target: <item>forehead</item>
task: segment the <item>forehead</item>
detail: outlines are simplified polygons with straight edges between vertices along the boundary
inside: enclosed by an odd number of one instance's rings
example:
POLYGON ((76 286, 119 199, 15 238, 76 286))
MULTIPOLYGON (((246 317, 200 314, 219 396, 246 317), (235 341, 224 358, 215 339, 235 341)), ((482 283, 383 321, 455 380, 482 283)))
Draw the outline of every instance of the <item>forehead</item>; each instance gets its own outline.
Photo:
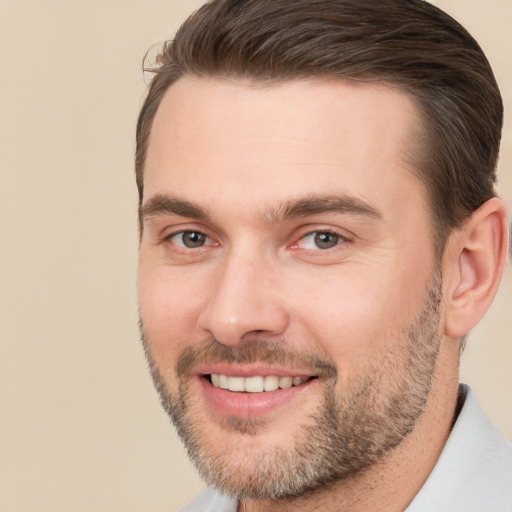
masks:
POLYGON ((317 81, 296 81, 270 85, 253 84, 241 81, 184 77, 171 86, 164 97, 155 117, 148 149, 144 176, 144 199, 170 192, 203 201, 213 208, 225 203, 244 208, 249 204, 264 206, 309 194, 344 193, 374 202, 387 194, 387 202, 395 200, 411 186, 423 195, 423 185, 413 174, 407 156, 411 153, 419 123, 416 106, 408 95, 394 87, 380 83, 372 84, 341 80, 317 81))

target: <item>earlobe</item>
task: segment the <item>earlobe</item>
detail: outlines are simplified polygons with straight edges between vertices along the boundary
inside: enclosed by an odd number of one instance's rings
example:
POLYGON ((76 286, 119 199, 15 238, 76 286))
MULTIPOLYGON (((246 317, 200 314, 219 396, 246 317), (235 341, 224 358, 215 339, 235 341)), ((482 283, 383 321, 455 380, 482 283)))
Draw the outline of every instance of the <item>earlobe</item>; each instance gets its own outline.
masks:
POLYGON ((475 211, 462 228, 452 235, 453 239, 447 245, 444 263, 451 269, 446 297, 445 334, 452 337, 460 337, 467 333, 481 320, 492 302, 497 291, 508 256, 508 229, 506 207, 500 198, 492 198, 475 211))

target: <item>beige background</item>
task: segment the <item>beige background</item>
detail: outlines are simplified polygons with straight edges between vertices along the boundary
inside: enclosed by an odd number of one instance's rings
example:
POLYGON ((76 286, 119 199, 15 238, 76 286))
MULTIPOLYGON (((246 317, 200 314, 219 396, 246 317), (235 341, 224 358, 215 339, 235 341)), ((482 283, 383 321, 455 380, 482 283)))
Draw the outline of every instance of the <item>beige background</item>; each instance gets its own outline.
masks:
MULTIPOLYGON (((161 409, 149 378, 138 341, 135 281, 137 243, 136 232, 136 195, 132 166, 134 124, 146 87, 140 71, 141 59, 149 45, 173 33, 181 19, 201 2, 187 0, 139 1, 48 1, 0 0, 0 316, 0 510, 16 512, 88 512, 175 511, 202 489, 161 409)), ((512 390, 512 274, 509 268, 499 295, 491 311, 472 337, 463 363, 463 380, 470 382, 490 417, 512 440, 512 412, 509 395, 512 390)), ((438 0, 437 4, 449 10, 472 31, 490 56, 503 92, 508 112, 512 112, 512 0, 438 0)), ((508 115, 501 161, 501 193, 512 205, 512 114, 508 115)))

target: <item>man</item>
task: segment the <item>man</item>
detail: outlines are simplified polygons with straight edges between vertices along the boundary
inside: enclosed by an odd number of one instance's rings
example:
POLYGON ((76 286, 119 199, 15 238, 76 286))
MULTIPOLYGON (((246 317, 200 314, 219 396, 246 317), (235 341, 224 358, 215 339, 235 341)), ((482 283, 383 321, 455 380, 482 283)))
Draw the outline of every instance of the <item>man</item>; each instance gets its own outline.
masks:
POLYGON ((458 384, 459 359, 467 333, 478 323, 494 298, 508 254, 506 207, 493 190, 502 120, 502 102, 492 71, 479 46, 458 23, 423 0, 213 0, 188 19, 171 42, 164 44, 137 128, 136 171, 140 197, 140 232, 139 291, 142 337, 155 384, 193 462, 211 488, 185 511, 463 511, 512 511, 512 447, 485 418, 469 388, 458 384))

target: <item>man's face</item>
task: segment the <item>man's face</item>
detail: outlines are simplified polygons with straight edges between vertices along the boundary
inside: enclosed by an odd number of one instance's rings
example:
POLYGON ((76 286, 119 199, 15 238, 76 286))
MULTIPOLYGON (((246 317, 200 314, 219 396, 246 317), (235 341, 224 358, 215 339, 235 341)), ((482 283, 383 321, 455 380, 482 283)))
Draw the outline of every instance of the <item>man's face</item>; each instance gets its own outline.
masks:
POLYGON ((414 127, 419 123, 413 103, 405 94, 385 85, 341 81, 284 83, 267 87, 232 81, 183 78, 168 90, 154 121, 144 174, 143 230, 139 267, 139 293, 143 338, 154 378, 163 401, 198 468, 209 484, 240 498, 282 498, 296 496, 327 483, 350 476, 386 455, 413 429, 426 404, 432 382, 440 338, 439 329, 441 286, 433 248, 431 219, 424 186, 411 171, 406 155, 411 153, 414 127))

